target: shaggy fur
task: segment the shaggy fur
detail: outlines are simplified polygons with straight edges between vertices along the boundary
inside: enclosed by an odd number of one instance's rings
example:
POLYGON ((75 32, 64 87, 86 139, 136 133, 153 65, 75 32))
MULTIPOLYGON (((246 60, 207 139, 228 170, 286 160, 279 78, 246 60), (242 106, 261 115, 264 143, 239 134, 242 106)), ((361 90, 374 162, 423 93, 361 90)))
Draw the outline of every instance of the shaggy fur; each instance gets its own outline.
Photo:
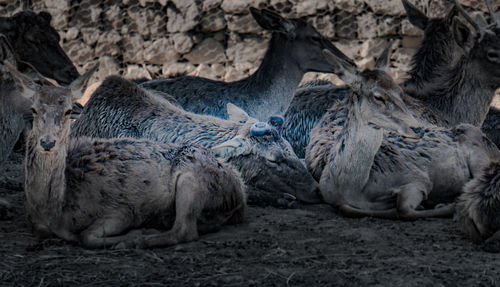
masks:
POLYGON ((40 233, 53 234, 68 241, 78 241, 86 248, 97 248, 113 246, 126 247, 136 246, 147 247, 170 245, 197 239, 200 233, 216 230, 225 222, 242 222, 245 206, 243 185, 238 174, 226 165, 218 161, 209 150, 193 145, 178 146, 162 144, 153 141, 127 138, 111 140, 83 138, 69 140, 70 120, 68 111, 72 104, 70 89, 43 87, 35 95, 33 128, 28 137, 25 164, 25 174, 26 212, 35 229, 40 233), (165 232, 147 236, 137 229, 147 227, 170 229, 165 232))
POLYGON ((305 73, 310 71, 319 72, 331 72, 321 53, 322 49, 327 49, 349 61, 344 55, 325 38, 320 35, 313 26, 302 19, 285 19, 267 10, 259 10, 251 8, 251 13, 262 28, 273 32, 268 49, 260 66, 256 72, 249 77, 239 81, 229 83, 194 77, 185 76, 168 79, 154 80, 141 84, 144 88, 159 90, 170 94, 188 111, 200 114, 207 114, 227 119, 226 104, 233 103, 247 112, 250 116, 262 121, 273 115, 283 114, 291 101, 295 90, 305 73))
MULTIPOLYGON (((486 38, 469 52, 460 46, 471 39, 457 39, 454 33, 452 24, 455 20, 457 29, 466 36, 473 37, 467 27, 455 18, 456 9, 452 9, 445 18, 441 19, 428 18, 408 1, 403 0, 410 22, 424 31, 424 38, 421 45, 412 59, 412 69, 409 73, 410 78, 400 85, 415 99, 408 97, 406 103, 411 109, 414 115, 434 124, 442 126, 453 126, 462 122, 480 126, 488 112, 488 108, 498 84, 494 84, 499 65, 484 60, 487 49, 496 49, 499 36, 486 38)), ((299 156, 303 155, 309 139, 309 132, 318 122, 325 111, 335 103, 342 100, 350 91, 349 87, 330 87, 321 85, 298 90, 285 114, 285 137, 292 145, 295 151, 299 156)), ((486 128, 495 124, 497 118, 494 113, 487 117, 486 128)), ((493 128, 483 131, 493 139, 500 137, 493 128)), ((500 139, 494 143, 500 146, 500 139)))
MULTIPOLYGON (((151 93, 132 82, 113 76, 107 78, 91 97, 83 112, 73 126, 72 136, 85 136, 109 138, 114 137, 123 137, 146 138, 160 142, 177 144, 194 143, 219 150, 218 154, 238 169, 242 175, 245 183, 259 190, 270 192, 276 197, 281 197, 283 192, 292 194, 301 200, 315 202, 319 201, 316 192, 317 184, 297 157, 290 146, 280 135, 278 130, 274 129, 270 135, 252 136, 250 132, 250 128, 254 121, 242 123, 224 120, 214 117, 190 113, 151 93), (227 143, 232 145, 227 148, 216 148, 227 143)), ((275 204, 276 201, 260 201, 259 205, 275 204)))
POLYGON ((463 194, 457 199, 456 218, 461 230, 472 238, 475 242, 480 242, 489 238, 500 230, 500 218, 499 214, 500 206, 500 162, 496 161, 491 163, 485 167, 482 174, 476 177, 465 185, 463 194))
MULTIPOLYGON (((22 11, 11 17, 0 17, 0 33, 6 35, 19 59, 32 65, 43 75, 56 80, 61 84, 66 85, 77 79, 79 75, 75 67, 68 57, 59 45, 60 39, 58 32, 50 25, 51 19, 51 15, 46 12, 41 12, 37 14, 31 11, 22 11)), ((24 72, 23 66, 19 69, 24 72)))
POLYGON ((353 93, 344 100, 341 108, 329 110, 311 133, 313 147, 309 146, 306 153, 306 161, 316 176, 320 175, 320 190, 325 201, 337 207, 344 213, 351 216, 372 216, 388 218, 411 219, 430 216, 450 216, 453 210, 450 206, 431 210, 416 210, 417 206, 431 207, 440 203, 450 203, 461 193, 463 185, 472 177, 479 176, 483 166, 491 160, 500 158, 500 151, 474 126, 464 124, 451 129, 430 125, 412 116, 403 100, 404 92, 390 77, 387 73, 380 70, 352 72, 353 68, 337 64, 337 60, 331 57, 330 62, 337 67, 339 76, 355 88, 353 93), (339 117, 333 116, 336 112, 346 113, 342 127, 331 123, 339 117))

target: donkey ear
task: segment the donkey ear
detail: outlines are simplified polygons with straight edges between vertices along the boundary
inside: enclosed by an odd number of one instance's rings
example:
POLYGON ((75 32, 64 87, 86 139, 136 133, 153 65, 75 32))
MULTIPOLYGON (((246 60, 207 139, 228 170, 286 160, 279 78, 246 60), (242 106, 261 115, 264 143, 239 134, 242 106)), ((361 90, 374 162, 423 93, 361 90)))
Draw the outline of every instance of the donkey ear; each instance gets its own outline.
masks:
POLYGON ((375 64, 375 68, 378 69, 382 70, 387 71, 389 70, 391 54, 392 51, 393 39, 389 40, 386 47, 382 53, 377 60, 375 64))
POLYGON ((252 15, 259 25, 263 28, 270 31, 293 35, 295 34, 295 26, 290 20, 286 19, 275 13, 269 10, 265 9, 260 10, 252 7, 250 7, 250 11, 252 15))
POLYGON ((472 49, 474 42, 474 38, 469 28, 456 17, 455 17, 452 22, 452 30, 454 38, 457 44, 461 47, 467 52, 471 49, 472 49))
POLYGON ((81 98, 85 90, 90 79, 90 78, 97 69, 99 65, 97 64, 96 64, 85 73, 75 80, 69 86, 72 92, 73 97, 73 101, 75 101, 81 98))
POLYGON ((334 72, 340 79, 349 85, 351 85, 359 81, 359 72, 356 66, 348 62, 332 53, 328 50, 324 48, 323 54, 328 63, 331 65, 334 72))
POLYGON ((226 107, 228 115, 228 120, 234 122, 241 123, 245 123, 252 119, 244 110, 235 105, 231 103, 227 103, 226 107))
POLYGON ((407 0, 402 0, 403 5, 405 9, 409 20, 411 24, 423 30, 426 28, 429 21, 429 18, 415 6, 407 0))
POLYGON ((30 78, 19 72, 16 67, 15 67, 11 64, 6 61, 0 64, 1 65, 2 64, 8 69, 14 80, 15 81, 17 90, 26 98, 30 100, 32 100, 33 96, 35 93, 37 86, 37 84, 33 82, 30 78))
POLYGON ((475 20, 479 26, 479 27, 484 28, 485 28, 489 25, 488 24, 486 20, 482 14, 477 14, 475 18, 475 20))
POLYGON ((7 61, 13 65, 17 65, 16 58, 15 53, 14 55, 13 49, 7 38, 4 34, 0 34, 0 60, 3 61, 7 61))
POLYGON ((212 151, 217 157, 227 159, 234 157, 238 155, 247 154, 247 152, 248 148, 244 142, 243 138, 241 136, 237 136, 210 149, 212 150, 212 151))

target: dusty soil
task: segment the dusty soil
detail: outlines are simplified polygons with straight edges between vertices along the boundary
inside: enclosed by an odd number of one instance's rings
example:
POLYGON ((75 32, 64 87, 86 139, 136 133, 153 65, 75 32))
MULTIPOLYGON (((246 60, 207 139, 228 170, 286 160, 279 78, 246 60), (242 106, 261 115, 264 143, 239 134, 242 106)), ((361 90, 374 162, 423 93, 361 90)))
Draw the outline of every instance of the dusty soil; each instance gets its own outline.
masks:
POLYGON ((0 195, 8 198, 14 205, 12 220, 0 221, 0 286, 319 286, 324 285, 353 286, 368 285, 391 286, 500 286, 500 261, 497 254, 486 252, 482 246, 474 244, 460 233, 451 219, 431 219, 412 222, 398 222, 371 218, 357 219, 342 218, 328 205, 303 206, 295 209, 285 209, 250 207, 244 224, 224 227, 222 231, 202 236, 198 241, 165 248, 146 250, 86 250, 74 245, 55 239, 40 241, 32 235, 23 214, 22 173, 22 154, 17 153, 12 155, 8 163, 0 168, 0 195))

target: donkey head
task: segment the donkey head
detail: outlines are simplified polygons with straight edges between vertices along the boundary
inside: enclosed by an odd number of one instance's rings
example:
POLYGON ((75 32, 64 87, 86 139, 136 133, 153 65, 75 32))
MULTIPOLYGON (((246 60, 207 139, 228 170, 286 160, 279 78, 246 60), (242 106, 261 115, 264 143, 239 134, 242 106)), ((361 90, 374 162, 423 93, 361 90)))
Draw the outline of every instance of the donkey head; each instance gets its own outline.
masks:
POLYGON ((11 17, 0 17, 0 33, 4 34, 12 45, 19 59, 23 61, 32 64, 42 75, 56 80, 60 83, 66 85, 76 79, 79 75, 75 67, 68 57, 59 45, 60 36, 50 24, 51 15, 45 12, 41 12, 37 14, 31 11, 23 11, 11 17))
POLYGON ((21 73, 14 67, 8 63, 4 63, 9 69, 15 80, 21 88, 24 97, 31 99, 33 103, 31 107, 31 112, 24 117, 32 121, 32 130, 30 138, 36 140, 36 144, 35 148, 42 152, 47 153, 57 150, 66 143, 69 136, 70 125, 72 116, 72 106, 81 96, 95 68, 91 69, 85 74, 74 81, 67 87, 45 86, 40 86, 35 83, 29 78, 21 73))
POLYGON ((273 193, 274 192, 288 193, 293 195, 305 202, 314 203, 321 202, 317 192, 317 183, 294 152, 291 146, 281 135, 281 127, 284 121, 280 116, 274 116, 269 119, 267 123, 263 122, 249 123, 245 124, 237 136, 232 139, 213 148, 212 149, 216 155, 223 158, 238 168, 242 176, 246 183, 258 189, 273 193))
POLYGON ((424 36, 421 44, 412 59, 412 69, 410 74, 417 85, 422 85, 423 83, 431 80, 439 75, 440 68, 447 66, 453 66, 457 59, 464 55, 465 51, 459 46, 455 40, 454 33, 452 27, 455 26, 459 30, 467 27, 455 17, 458 11, 457 7, 453 7, 444 18, 429 18, 415 6, 407 0, 401 0, 406 11, 409 21, 415 26, 424 31, 424 36))
POLYGON ((323 48, 327 50, 348 62, 353 63, 351 59, 346 56, 332 44, 329 40, 324 37, 309 23, 302 19, 286 19, 275 13, 266 9, 261 10, 254 8, 250 8, 250 12, 261 27, 272 32, 281 48, 286 50, 304 72, 314 71, 319 72, 332 72, 330 66, 326 63, 322 53, 323 48))
POLYGON ((338 76, 352 88, 352 94, 348 99, 354 111, 359 111, 362 119, 375 126, 389 130, 395 131, 406 137, 414 137, 415 135, 410 126, 418 124, 417 120, 412 116, 403 101, 404 93, 400 87, 387 72, 387 68, 390 60, 390 52, 392 45, 391 41, 377 61, 374 69, 360 72, 355 65, 350 64, 337 57, 328 51, 324 50, 325 57, 332 66, 338 76))
POLYGON ((454 0, 457 8, 464 17, 472 26, 475 33, 475 38, 467 27, 460 29, 454 27, 454 32, 461 46, 470 51, 470 57, 476 64, 475 66, 486 72, 487 76, 485 78, 486 84, 492 85, 496 87, 500 86, 500 19, 493 11, 491 7, 490 0, 485 0, 490 13, 491 23, 488 23, 482 16, 478 16, 477 21, 473 20, 459 3, 458 0, 454 0))

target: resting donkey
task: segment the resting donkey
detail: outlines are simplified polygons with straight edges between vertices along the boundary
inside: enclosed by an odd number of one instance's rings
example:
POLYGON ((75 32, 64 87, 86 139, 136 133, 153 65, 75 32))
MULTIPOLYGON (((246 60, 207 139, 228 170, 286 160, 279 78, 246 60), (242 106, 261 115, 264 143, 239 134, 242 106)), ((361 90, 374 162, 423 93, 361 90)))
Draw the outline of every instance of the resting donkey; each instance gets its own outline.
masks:
POLYGON ((28 136, 25 163, 25 207, 27 215, 35 230, 42 235, 54 235, 69 241, 78 241, 86 248, 98 248, 116 245, 150 247, 170 245, 197 239, 200 232, 214 231, 224 222, 242 222, 245 208, 245 197, 242 183, 238 174, 226 165, 218 161, 209 150, 195 145, 178 146, 163 144, 148 140, 125 139, 93 139, 87 138, 69 139, 72 105, 81 95, 81 91, 90 76, 89 72, 71 84, 69 88, 44 86, 36 87, 29 79, 18 73, 10 66, 22 86, 24 95, 33 98, 32 115, 33 127, 28 136), (146 235, 137 229, 146 227, 164 228, 170 230, 158 234, 146 235))
MULTIPOLYGON (((453 128, 444 128, 430 125, 412 116, 404 102, 405 94, 386 71, 381 68, 389 62, 387 49, 377 63, 375 70, 358 71, 356 67, 325 50, 325 55, 339 77, 351 87, 352 93, 340 104, 346 112, 345 121, 340 127, 334 123, 335 106, 327 112, 311 133, 311 137, 319 138, 322 143, 317 149, 326 149, 327 160, 321 173, 320 184, 321 193, 326 202, 335 206, 343 213, 350 216, 371 216, 397 219, 414 219, 424 217, 449 216, 454 212, 453 204, 434 209, 416 210, 421 205, 427 207, 442 203, 450 203, 460 194, 463 186, 470 178, 481 174, 483 166, 489 163, 491 159, 500 158, 500 151, 474 126, 463 124, 453 128)), ((311 158, 306 155, 306 160, 311 158)))
MULTIPOLYGON (((431 19, 426 16, 408 1, 402 0, 411 23, 424 30, 424 38, 418 50, 412 60, 413 67, 409 74, 410 78, 400 85, 416 100, 409 98, 406 104, 411 106, 411 110, 414 115, 431 123, 443 126, 453 126, 462 122, 468 123, 480 126, 486 116, 496 88, 500 85, 500 79, 496 74, 500 69, 494 57, 487 58, 487 51, 493 55, 500 52, 498 44, 500 35, 489 30, 482 24, 478 26, 478 36, 476 40, 471 32, 456 16, 458 10, 457 6, 452 9, 444 19, 431 19), (482 34, 486 34, 480 42, 478 37, 482 34)), ((317 123, 328 107, 340 100, 350 93, 350 88, 346 86, 321 85, 313 87, 298 89, 285 115, 284 136, 291 144, 299 157, 304 156, 305 148, 309 142, 309 132, 317 123)), ((497 121, 494 110, 488 117, 483 130, 493 139, 500 138, 498 131, 494 128, 497 121)), ((494 141, 499 146, 500 141, 494 141)))
POLYGON ((229 105, 231 114, 239 120, 225 120, 211 116, 194 114, 186 111, 158 95, 139 86, 135 83, 116 76, 112 76, 107 78, 93 94, 73 127, 72 136, 86 136, 106 138, 119 137, 145 138, 165 143, 195 143, 211 149, 220 157, 225 159, 239 170, 245 183, 249 186, 249 203, 261 205, 289 205, 288 194, 295 196, 300 200, 312 203, 321 201, 317 192, 317 183, 297 157, 288 143, 281 136, 280 131, 283 121, 281 117, 272 117, 268 123, 256 123, 256 119, 250 119, 246 113, 233 105, 229 105))
POLYGON ((273 32, 269 47, 259 68, 253 75, 242 80, 228 83, 201 78, 184 76, 175 78, 154 80, 141 84, 144 88, 158 90, 172 95, 181 105, 185 110, 200 114, 207 114, 227 119, 226 104, 233 103, 247 112, 250 116, 260 120, 267 120, 270 116, 282 114, 286 109, 292 98, 295 90, 306 72, 331 72, 321 53, 322 49, 327 49, 348 61, 352 61, 346 57, 327 39, 320 35, 314 27, 302 19, 286 19, 266 9, 260 10, 250 7, 250 12, 260 26, 264 29, 273 32))

